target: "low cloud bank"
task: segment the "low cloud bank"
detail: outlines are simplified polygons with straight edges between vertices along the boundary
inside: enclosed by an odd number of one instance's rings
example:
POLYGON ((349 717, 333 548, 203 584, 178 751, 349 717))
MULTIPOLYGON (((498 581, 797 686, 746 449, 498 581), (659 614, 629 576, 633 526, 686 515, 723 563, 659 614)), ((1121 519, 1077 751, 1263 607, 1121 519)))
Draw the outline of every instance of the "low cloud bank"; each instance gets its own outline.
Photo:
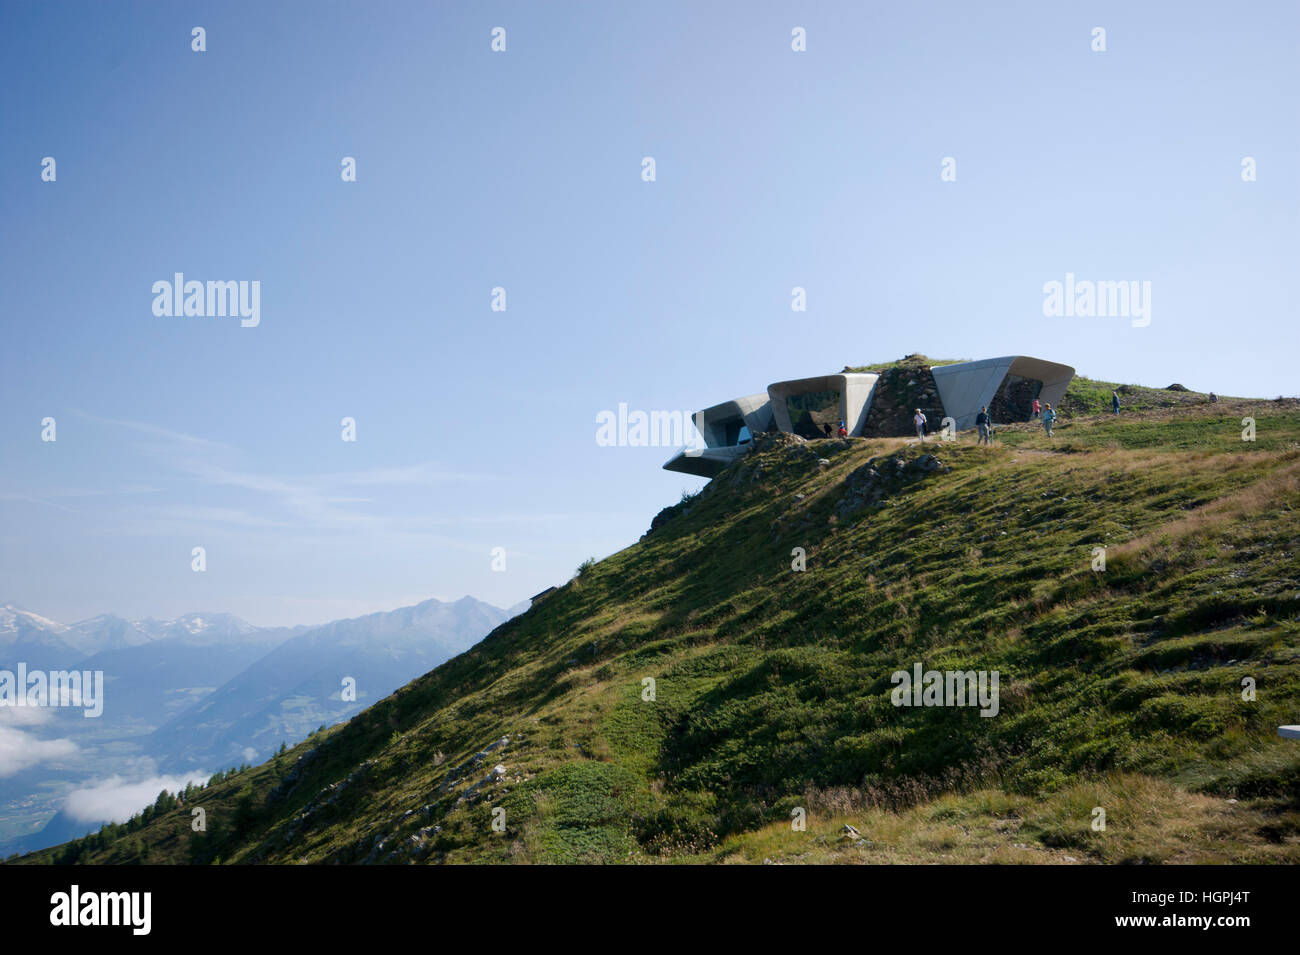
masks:
POLYGON ((26 732, 9 727, 0 726, 0 778, 14 774, 30 767, 52 760, 70 757, 78 751, 76 745, 69 739, 41 740, 26 732))
POLYGON ((119 776, 113 776, 93 786, 74 791, 67 797, 63 809, 75 822, 106 822, 123 823, 136 813, 153 804, 160 792, 165 789, 173 793, 183 790, 187 783, 204 783, 210 775, 198 769, 185 774, 155 776, 140 780, 129 782, 119 776))

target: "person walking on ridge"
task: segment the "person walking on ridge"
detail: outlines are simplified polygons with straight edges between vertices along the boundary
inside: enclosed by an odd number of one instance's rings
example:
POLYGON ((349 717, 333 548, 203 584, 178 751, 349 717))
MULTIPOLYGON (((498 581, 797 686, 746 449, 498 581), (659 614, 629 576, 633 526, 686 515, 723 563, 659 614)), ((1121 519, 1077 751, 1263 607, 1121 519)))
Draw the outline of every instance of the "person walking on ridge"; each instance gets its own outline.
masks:
POLYGON ((1040 401, 1036 396, 1032 403, 1032 419, 1038 419, 1041 412, 1041 406, 1040 401))
POLYGON ((1051 404, 1047 403, 1042 413, 1042 419, 1045 431, 1048 437, 1052 437, 1052 428, 1057 418, 1057 414, 1053 409, 1051 404))
POLYGON ((914 422, 919 440, 924 443, 926 439, 925 437, 927 421, 926 417, 919 408, 915 408, 914 422))
POLYGON ((1112 398, 1111 406, 1113 415, 1118 415, 1120 410, 1120 400, 1117 391, 1112 391, 1112 398))

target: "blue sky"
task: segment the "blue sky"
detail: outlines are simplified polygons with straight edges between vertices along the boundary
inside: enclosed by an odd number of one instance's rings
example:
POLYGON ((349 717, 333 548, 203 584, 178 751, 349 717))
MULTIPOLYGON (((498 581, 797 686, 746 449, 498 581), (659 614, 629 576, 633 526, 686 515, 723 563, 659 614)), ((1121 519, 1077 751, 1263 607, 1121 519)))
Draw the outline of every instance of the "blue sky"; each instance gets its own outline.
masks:
POLYGON ((919 352, 942 358, 1039 355, 1103 378, 1261 396, 1294 393, 1296 274, 1300 7, 1292 3, 757 4, 431 3, 5 4, 0 9, 0 597, 65 622, 105 611, 134 617, 220 609, 261 624, 308 623, 466 593, 505 606, 570 577, 578 562, 634 543, 659 509, 702 481, 660 470, 672 447, 598 447, 595 416, 605 409, 695 409, 784 380, 919 352), (260 281, 262 321, 154 316, 152 285, 178 271, 190 279, 260 281), (1043 317, 1043 284, 1065 277, 1151 282, 1151 320, 1043 317), (356 157, 357 182, 340 180, 342 157, 356 157), (790 310, 792 287, 807 289, 808 311, 790 310), (207 572, 191 571, 192 547, 207 549, 207 572), (206 28, 207 52, 191 51, 192 27, 206 28), (340 440, 342 417, 356 418, 357 441, 340 440), (57 419, 57 442, 40 441, 44 417, 57 419), (489 49, 494 26, 506 27, 506 52, 489 49), (939 180, 943 157, 956 159, 956 182, 939 180), (790 50, 795 26, 807 29, 807 52, 790 50), (1106 52, 1089 49, 1095 26, 1106 28, 1106 52), (657 181, 642 181, 642 157, 655 157, 657 181), (1240 179, 1245 156, 1257 160, 1258 181, 1240 179), (57 181, 40 180, 45 156, 57 160, 57 181), (506 288, 507 311, 490 310, 495 286, 506 288), (492 547, 506 549, 506 571, 492 571, 492 547))

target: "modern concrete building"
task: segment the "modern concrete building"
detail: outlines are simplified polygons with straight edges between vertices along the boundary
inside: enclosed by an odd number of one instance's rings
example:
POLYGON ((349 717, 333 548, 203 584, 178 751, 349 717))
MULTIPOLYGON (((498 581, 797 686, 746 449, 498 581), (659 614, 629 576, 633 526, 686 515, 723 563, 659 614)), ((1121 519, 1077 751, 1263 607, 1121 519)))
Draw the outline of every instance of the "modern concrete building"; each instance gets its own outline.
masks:
MULTIPOLYGON (((714 476, 750 449, 753 436, 775 429, 809 438, 824 437, 826 424, 836 433, 841 420, 850 436, 885 436, 865 433, 880 374, 847 372, 773 383, 765 393, 738 398, 696 412, 692 419, 704 440, 705 448, 686 448, 664 464, 664 469, 706 477, 714 476)), ((981 407, 988 406, 995 423, 1029 419, 1032 400, 1058 405, 1075 373, 1073 367, 1027 356, 1008 356, 930 367, 944 416, 954 418, 958 431, 971 428, 981 407)))
POLYGON ((751 436, 773 429, 773 414, 767 394, 756 394, 722 403, 695 413, 691 419, 702 435, 708 447, 729 447, 749 442, 751 436))
POLYGON ((932 372, 946 415, 955 418, 957 430, 965 430, 974 426, 974 420, 981 407, 988 406, 996 421, 1021 420, 1029 417, 1028 406, 1036 396, 1043 404, 1058 405, 1075 373, 1073 367, 1026 356, 1009 356, 932 367, 932 372), (997 413, 1000 397, 1004 407, 1000 419, 997 413))
POLYGON ((870 373, 843 373, 774 383, 768 386, 767 392, 772 416, 781 431, 798 434, 806 438, 825 437, 824 425, 829 424, 834 433, 842 420, 850 436, 860 436, 870 408, 870 401, 880 375, 870 373))
POLYGON ((750 449, 747 441, 744 445, 715 448, 688 448, 679 452, 663 465, 664 469, 704 477, 713 477, 731 463, 750 449))
POLYGON ((706 448, 685 448, 664 465, 665 469, 711 478, 743 453, 747 452, 753 435, 774 429, 773 413, 767 394, 757 394, 731 400, 694 413, 691 420, 704 439, 706 448))

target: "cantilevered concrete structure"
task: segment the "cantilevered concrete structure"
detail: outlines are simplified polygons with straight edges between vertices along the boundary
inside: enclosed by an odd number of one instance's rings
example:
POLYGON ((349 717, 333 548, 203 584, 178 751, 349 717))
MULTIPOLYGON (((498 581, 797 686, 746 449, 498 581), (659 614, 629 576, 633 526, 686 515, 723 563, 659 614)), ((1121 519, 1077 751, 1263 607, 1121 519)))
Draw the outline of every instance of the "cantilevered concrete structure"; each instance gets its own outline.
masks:
MULTIPOLYGON (((773 383, 761 394, 739 398, 699 411, 692 417, 706 447, 682 450, 666 463, 664 469, 708 477, 714 476, 750 449, 753 437, 765 431, 778 430, 814 438, 823 436, 826 423, 835 431, 842 419, 850 436, 863 436, 880 375, 873 373, 842 373, 773 383)), ((944 416, 954 418, 958 431, 971 428, 981 407, 988 406, 995 422, 1028 420, 1033 397, 1046 404, 1058 405, 1075 373, 1073 367, 1028 356, 1008 356, 930 367, 944 416)))
POLYGON ((1075 373, 1073 367, 1026 356, 1009 356, 933 367, 931 369, 946 416, 955 418, 957 431, 974 427, 974 420, 981 407, 988 406, 993 410, 996 398, 1001 394, 1015 410, 1002 413, 1003 420, 1024 420, 1030 417, 1029 404, 1035 396, 1044 404, 1058 405, 1075 373))
POLYGON ((769 385, 767 391, 774 420, 781 431, 801 434, 805 437, 824 437, 822 425, 829 422, 834 432, 842 420, 850 436, 860 436, 870 408, 870 401, 880 375, 872 373, 842 373, 838 374, 780 382, 769 385))
POLYGON ((742 454, 748 451, 753 436, 774 429, 773 415, 767 394, 757 394, 731 400, 697 412, 691 418, 705 442, 706 448, 684 449, 663 465, 665 469, 707 477, 712 477, 742 454))
POLYGON ((663 469, 711 478, 749 450, 749 443, 742 445, 731 447, 692 449, 685 449, 679 452, 663 465, 663 469))
POLYGON ((773 415, 767 394, 756 394, 721 403, 693 414, 692 420, 704 439, 707 447, 732 447, 747 442, 752 436, 773 429, 773 415))

